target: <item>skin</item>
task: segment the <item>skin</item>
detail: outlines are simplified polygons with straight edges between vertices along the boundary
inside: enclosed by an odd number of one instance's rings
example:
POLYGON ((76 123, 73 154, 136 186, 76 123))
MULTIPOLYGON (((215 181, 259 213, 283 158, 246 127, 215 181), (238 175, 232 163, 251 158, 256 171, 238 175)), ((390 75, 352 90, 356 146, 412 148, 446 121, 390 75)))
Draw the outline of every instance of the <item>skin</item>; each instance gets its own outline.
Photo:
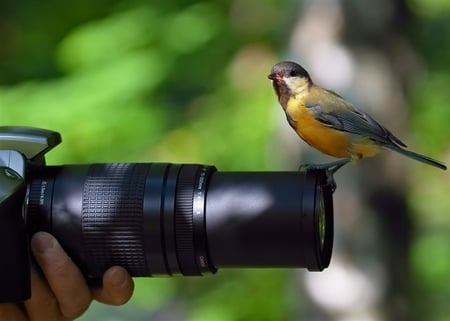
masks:
POLYGON ((368 114, 358 109, 334 92, 322 88, 314 84, 306 70, 298 64, 291 62, 282 62, 274 66, 269 77, 272 81, 273 88, 291 126, 301 138, 311 146, 328 155, 349 160, 355 160, 376 155, 385 148, 393 150, 406 156, 422 162, 445 170, 446 166, 440 162, 405 149, 406 145, 368 114))
POLYGON ((103 286, 99 288, 89 288, 81 272, 67 255, 53 236, 44 232, 37 232, 31 240, 31 249, 42 273, 32 269, 31 279, 32 295, 30 299, 21 304, 0 304, 0 320, 17 321, 31 320, 36 321, 66 321, 76 319, 86 311, 93 299, 110 305, 120 305, 126 303, 133 293, 134 285, 133 281, 125 269, 117 266, 109 269, 103 274, 103 286))

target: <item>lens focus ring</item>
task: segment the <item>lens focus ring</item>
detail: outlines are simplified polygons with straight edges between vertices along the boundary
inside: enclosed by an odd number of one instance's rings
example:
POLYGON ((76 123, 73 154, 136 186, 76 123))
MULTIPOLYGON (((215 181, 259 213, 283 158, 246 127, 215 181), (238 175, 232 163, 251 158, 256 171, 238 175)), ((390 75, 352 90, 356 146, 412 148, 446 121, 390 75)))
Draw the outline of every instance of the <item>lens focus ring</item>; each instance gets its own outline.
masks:
POLYGON ((197 174, 198 166, 194 165, 183 165, 179 174, 176 195, 175 222, 175 227, 176 245, 180 269, 183 275, 202 275, 196 263, 193 232, 193 193, 197 174))

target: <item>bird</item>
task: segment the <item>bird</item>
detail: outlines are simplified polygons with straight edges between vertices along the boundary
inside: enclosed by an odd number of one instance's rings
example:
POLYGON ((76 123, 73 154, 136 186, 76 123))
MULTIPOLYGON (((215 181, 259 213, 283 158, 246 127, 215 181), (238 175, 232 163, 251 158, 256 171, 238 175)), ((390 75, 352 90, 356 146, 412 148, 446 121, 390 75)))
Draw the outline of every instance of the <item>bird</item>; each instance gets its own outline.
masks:
POLYGON ((376 155, 385 149, 392 150, 410 158, 443 170, 447 169, 446 165, 441 162, 409 150, 405 144, 366 112, 362 111, 333 91, 321 87, 315 84, 306 70, 300 65, 290 60, 274 64, 268 77, 271 81, 278 100, 285 113, 288 122, 294 130, 307 144, 328 155, 338 158, 339 160, 323 166, 332 169, 333 173, 347 163, 376 155))

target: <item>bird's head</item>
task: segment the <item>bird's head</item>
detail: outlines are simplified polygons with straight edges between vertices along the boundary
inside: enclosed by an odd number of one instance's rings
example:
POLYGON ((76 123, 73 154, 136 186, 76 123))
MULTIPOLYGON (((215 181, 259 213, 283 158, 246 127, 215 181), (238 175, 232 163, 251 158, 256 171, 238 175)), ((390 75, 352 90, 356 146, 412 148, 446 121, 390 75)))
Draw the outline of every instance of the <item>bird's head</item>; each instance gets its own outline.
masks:
POLYGON ((272 82, 272 84, 280 100, 282 95, 295 95, 302 92, 309 87, 312 83, 311 79, 307 71, 303 67, 298 64, 293 62, 285 61, 277 64, 272 67, 271 72, 268 77, 272 82))

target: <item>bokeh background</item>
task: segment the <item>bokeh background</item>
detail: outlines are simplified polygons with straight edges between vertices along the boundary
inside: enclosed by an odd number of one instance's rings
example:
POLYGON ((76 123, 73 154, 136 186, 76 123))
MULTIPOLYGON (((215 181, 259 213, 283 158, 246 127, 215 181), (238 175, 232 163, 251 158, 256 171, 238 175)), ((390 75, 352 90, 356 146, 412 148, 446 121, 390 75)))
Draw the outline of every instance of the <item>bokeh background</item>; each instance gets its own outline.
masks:
MULTIPOLYGON (((284 58, 298 61, 308 69, 316 82, 339 93, 372 114, 415 150, 450 163, 450 2, 439 0, 323 0, 319 1, 265 0, 180 0, 152 1, 86 0, 70 1, 0 1, 0 125, 26 125, 52 129, 61 132, 64 143, 47 155, 48 164, 131 161, 197 162, 216 165, 220 170, 295 170, 301 161, 328 161, 326 157, 304 145, 288 126, 267 79, 271 66, 284 58)), ((342 168, 336 177, 338 188, 335 194, 336 245, 330 267, 323 273, 289 270, 221 270, 217 275, 200 278, 156 278, 136 279, 136 290, 130 302, 119 308, 94 303, 80 320, 210 320, 214 321, 267 320, 450 320, 450 175, 391 153, 342 168)))

